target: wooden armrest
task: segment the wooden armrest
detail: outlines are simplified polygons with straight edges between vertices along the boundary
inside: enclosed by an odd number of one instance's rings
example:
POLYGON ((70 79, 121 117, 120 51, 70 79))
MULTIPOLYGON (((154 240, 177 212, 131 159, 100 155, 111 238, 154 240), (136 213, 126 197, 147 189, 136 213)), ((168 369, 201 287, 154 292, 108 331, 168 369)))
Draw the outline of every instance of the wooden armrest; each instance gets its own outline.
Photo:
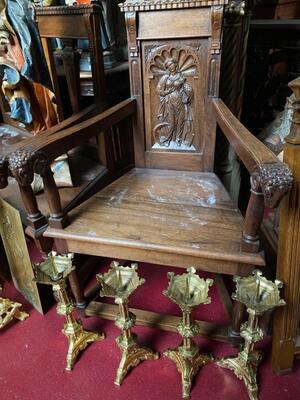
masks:
POLYGON ((247 130, 228 108, 221 99, 213 99, 213 110, 218 124, 237 154, 245 165, 251 175, 251 187, 253 192, 264 195, 265 206, 272 208, 277 207, 282 198, 291 187, 293 179, 292 174, 288 166, 278 160, 277 156, 260 141, 247 130))
POLYGON ((23 141, 22 147, 9 155, 6 159, 0 160, 0 188, 4 188, 7 184, 8 171, 14 176, 20 185, 26 186, 32 182, 34 171, 43 177, 44 171, 49 169, 50 163, 59 156, 104 131, 133 114, 136 109, 136 99, 130 98, 107 110, 98 115, 92 117, 66 129, 55 132, 51 131, 47 131, 34 137, 34 141, 30 138, 23 141))
POLYGON ((0 189, 7 187, 7 180, 9 173, 8 167, 9 159, 9 155, 17 152, 19 153, 29 148, 31 152, 39 148, 46 139, 45 138, 58 132, 62 130, 66 129, 87 119, 93 116, 97 113, 98 109, 95 105, 92 105, 73 115, 65 120, 46 130, 41 132, 37 135, 32 135, 28 133, 28 138, 25 138, 19 142, 12 145, 3 152, 0 153, 0 189))
POLYGON ((35 141, 24 148, 27 152, 43 154, 47 157, 48 161, 51 161, 75 147, 85 142, 89 139, 108 129, 119 122, 132 115, 133 115, 136 109, 136 101, 133 97, 126 100, 99 114, 67 128, 47 135, 41 135, 37 136, 35 141))
POLYGON ((79 123, 93 116, 97 113, 97 107, 93 104, 68 118, 52 127, 44 131, 42 131, 36 135, 31 134, 25 130, 24 134, 27 133, 28 137, 20 141, 21 142, 16 143, 9 147, 5 153, 1 153, 0 156, 2 158, 6 157, 10 154, 23 148, 34 148, 36 143, 40 143, 40 139, 44 140, 44 137, 51 135, 62 130, 66 129, 79 123))
POLYGON ((238 119, 231 112, 221 99, 214 99, 213 102, 214 113, 218 124, 237 154, 243 162, 247 169, 251 173, 254 167, 259 164, 278 163, 278 159, 274 153, 269 149, 258 139, 246 129, 238 119))
MULTIPOLYGON (((49 222, 51 226, 61 228, 65 227, 68 222, 68 217, 66 213, 62 208, 60 196, 50 166, 51 161, 75 147, 85 142, 90 138, 97 135, 102 132, 107 131, 113 126, 133 114, 136 109, 136 101, 133 97, 105 111, 100 114, 73 126, 54 133, 37 135, 34 141, 28 141, 27 145, 9 155, 5 162, 2 166, 0 157, 0 188, 7 184, 7 177, 2 174, 6 170, 17 180, 21 194, 27 213, 27 218, 30 227, 33 231, 35 235, 47 226, 47 221, 38 208, 38 203, 31 186, 35 173, 39 174, 43 179, 45 195, 49 206, 50 212, 49 222)), ((81 199, 88 199, 89 194, 95 191, 95 187, 86 186, 82 193, 81 199)), ((98 186, 102 184, 97 177, 94 181, 93 185, 98 186)), ((80 200, 76 199, 72 206, 80 200)))

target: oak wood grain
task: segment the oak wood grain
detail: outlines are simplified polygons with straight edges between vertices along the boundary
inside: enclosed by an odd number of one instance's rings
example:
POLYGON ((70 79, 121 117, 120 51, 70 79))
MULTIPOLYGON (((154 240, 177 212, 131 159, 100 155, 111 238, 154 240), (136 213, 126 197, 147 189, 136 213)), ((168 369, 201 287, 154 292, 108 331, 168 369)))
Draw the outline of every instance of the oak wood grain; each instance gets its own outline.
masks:
POLYGON ((48 229, 45 235, 67 240, 73 246, 79 246, 82 252, 87 243, 97 245, 97 255, 102 255, 103 247, 107 245, 110 250, 113 245, 127 259, 128 253, 125 247, 145 252, 145 259, 140 261, 151 261, 154 256, 154 252, 166 253, 169 258, 169 265, 175 263, 181 265, 176 259, 176 255, 187 256, 206 260, 211 268, 209 259, 226 261, 233 264, 241 263, 263 265, 264 262, 260 254, 247 254, 241 250, 243 219, 240 213, 234 206, 225 190, 214 173, 198 173, 192 172, 139 169, 134 169, 98 193, 87 202, 69 214, 71 224, 63 230, 48 229))
POLYGON ((247 169, 251 173, 254 167, 259 164, 278 163, 278 159, 275 154, 245 128, 231 112, 221 99, 213 99, 213 107, 216 119, 220 127, 234 149, 243 162, 247 169))

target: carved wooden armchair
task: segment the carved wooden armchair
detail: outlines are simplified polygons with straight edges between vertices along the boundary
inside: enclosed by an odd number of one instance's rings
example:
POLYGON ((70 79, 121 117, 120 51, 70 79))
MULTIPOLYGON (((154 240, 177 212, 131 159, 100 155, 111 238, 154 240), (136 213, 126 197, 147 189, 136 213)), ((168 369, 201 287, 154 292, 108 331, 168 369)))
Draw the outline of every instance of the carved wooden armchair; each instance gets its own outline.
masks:
MULTIPOLYGON (((260 251, 258 234, 265 206, 276 207, 291 186, 292 176, 287 166, 281 162, 236 119, 218 96, 223 14, 226 0, 158 1, 127 1, 121 6, 126 15, 131 81, 131 98, 96 116, 73 127, 56 133, 10 156, 8 168, 18 182, 25 202, 27 201, 27 191, 34 171, 42 175, 50 211, 49 227, 43 235, 54 239, 57 250, 63 253, 71 252, 158 264, 185 268, 192 265, 198 269, 218 274, 247 276, 256 266, 264 267, 264 256, 260 251), (58 156, 103 131, 107 134, 113 129, 119 130, 121 138, 128 128, 132 128, 134 139, 135 167, 116 181, 102 188, 90 186, 78 202, 78 196, 63 208, 48 164, 58 156), (236 208, 218 178, 213 172, 216 128, 217 123, 251 174, 251 195, 245 219, 236 208)), ((138 322, 174 330, 179 319, 169 316, 158 316, 151 312, 135 310, 138 322)), ((86 309, 86 314, 114 318, 114 306, 91 302, 86 309)), ((227 336, 227 327, 214 327, 207 323, 201 323, 201 334, 224 340, 227 336)), ((232 327, 234 332, 238 332, 243 310, 239 304, 227 306, 233 316, 232 327)), ((28 207, 29 218, 34 219, 38 209, 28 207)), ((74 296, 83 298, 79 282, 74 291, 74 296)))

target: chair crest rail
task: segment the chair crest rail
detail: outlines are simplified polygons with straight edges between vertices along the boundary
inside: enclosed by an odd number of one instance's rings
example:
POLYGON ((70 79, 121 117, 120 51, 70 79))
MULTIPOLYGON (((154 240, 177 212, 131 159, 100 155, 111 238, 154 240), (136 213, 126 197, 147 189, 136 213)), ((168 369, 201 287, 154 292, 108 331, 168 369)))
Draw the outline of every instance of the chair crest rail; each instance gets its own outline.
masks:
POLYGON ((201 7, 213 6, 224 5, 228 4, 229 0, 139 0, 141 1, 133 0, 128 0, 120 5, 121 10, 126 12, 131 11, 147 11, 164 10, 188 8, 201 7))

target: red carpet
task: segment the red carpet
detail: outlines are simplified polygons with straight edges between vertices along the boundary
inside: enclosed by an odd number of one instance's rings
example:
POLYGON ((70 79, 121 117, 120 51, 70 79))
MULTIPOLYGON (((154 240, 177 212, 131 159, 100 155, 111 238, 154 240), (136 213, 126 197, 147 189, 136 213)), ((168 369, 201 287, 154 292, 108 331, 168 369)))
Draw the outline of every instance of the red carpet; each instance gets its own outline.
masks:
MULTIPOLYGON (((114 340, 120 332, 112 322, 89 317, 83 321, 85 328, 105 332, 106 337, 104 341, 92 344, 83 354, 71 373, 64 373, 67 344, 66 339, 61 333, 63 318, 58 316, 54 306, 44 317, 37 313, 10 284, 6 284, 2 295, 23 303, 24 309, 30 313, 30 317, 24 322, 15 322, 0 332, 0 400, 140 400, 181 400, 181 387, 180 378, 175 366, 171 361, 163 356, 157 361, 145 361, 131 371, 120 388, 113 383, 119 359, 119 352, 114 340)), ((220 368, 216 365, 210 364, 201 369, 194 383, 191 399, 220 400, 247 400, 248 396, 242 383, 229 371, 220 368)), ((260 346, 265 354, 258 376, 261 400, 293 400, 300 399, 300 370, 299 366, 293 374, 282 376, 272 376, 270 365, 270 339, 266 339, 260 346)), ((132 296, 130 305, 142 308, 178 314, 178 309, 166 298, 161 293, 167 286, 166 272, 171 268, 141 265, 139 269, 141 275, 147 279, 146 283, 132 296)), ((149 346, 161 353, 169 347, 175 347, 181 342, 178 334, 136 326, 135 331, 139 336, 140 342, 149 346)), ((211 291, 212 305, 198 307, 196 316, 208 321, 212 320, 222 323, 226 321, 226 317, 214 286, 211 291)), ((212 353, 216 357, 235 354, 236 350, 229 345, 201 339, 196 340, 203 352, 212 353)), ((100 270, 106 270, 107 264, 100 270)))

